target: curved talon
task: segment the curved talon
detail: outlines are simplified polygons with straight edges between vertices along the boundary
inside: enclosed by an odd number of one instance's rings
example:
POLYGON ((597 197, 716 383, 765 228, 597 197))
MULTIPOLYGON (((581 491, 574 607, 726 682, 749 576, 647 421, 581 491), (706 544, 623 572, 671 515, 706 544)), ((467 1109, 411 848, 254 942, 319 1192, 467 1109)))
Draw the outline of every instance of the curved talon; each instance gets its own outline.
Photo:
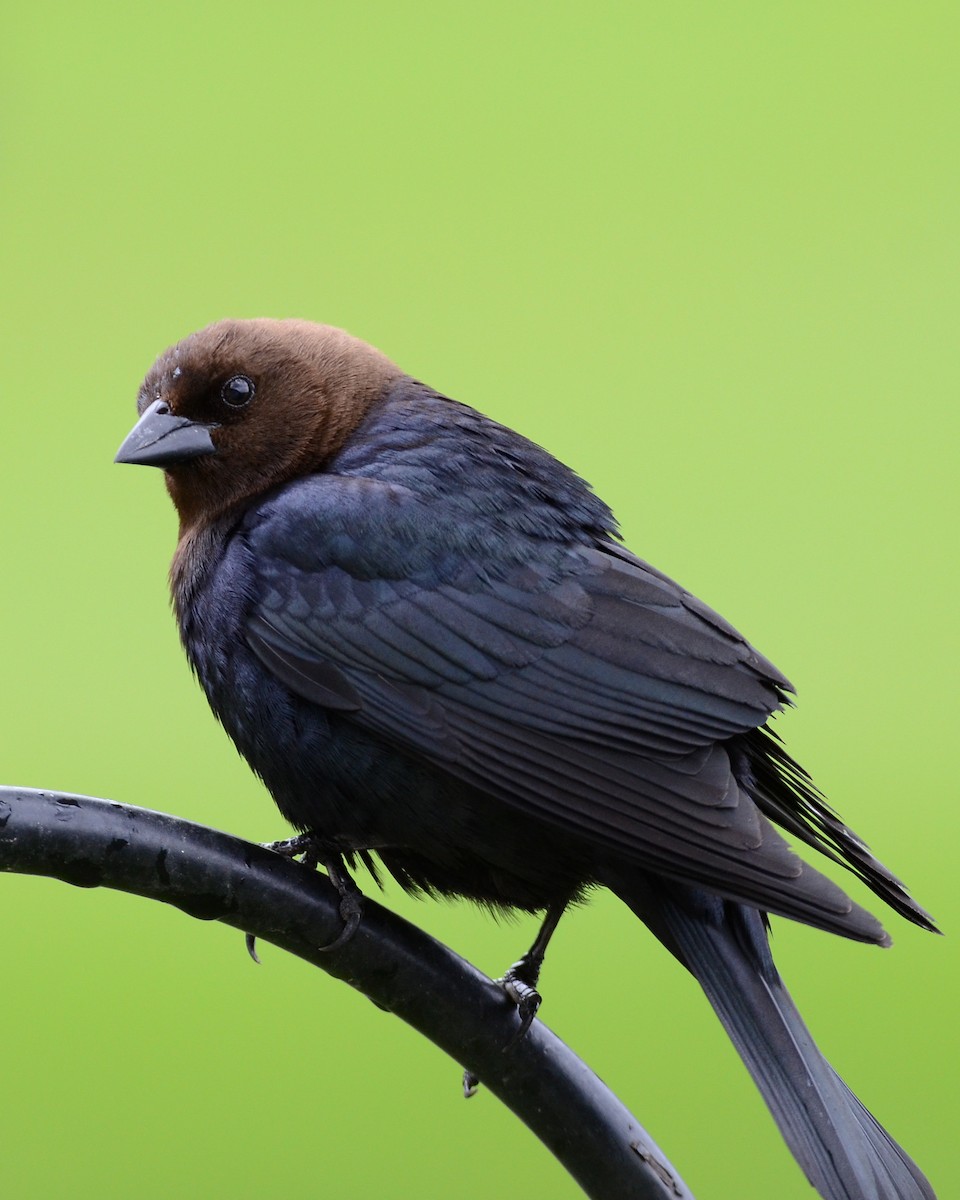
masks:
POLYGON ((319 952, 330 952, 338 949, 349 941, 354 935, 359 926, 362 912, 362 907, 359 902, 362 897, 345 896, 340 906, 340 914, 345 926, 331 943, 317 948, 319 952))
MULTIPOLYGON (((322 864, 331 882, 340 896, 339 912, 344 924, 342 929, 331 943, 317 948, 319 952, 331 952, 340 948, 353 937, 360 923, 362 912, 362 894, 344 865, 341 854, 323 843, 316 835, 307 833, 288 839, 271 843, 264 843, 264 847, 289 860, 299 859, 306 868, 313 869, 322 864)), ((256 962, 255 943, 248 935, 247 948, 256 962)))
POLYGON ((331 952, 346 944, 355 934, 361 920, 363 897, 350 876, 339 870, 332 871, 328 863, 328 872, 334 885, 340 893, 339 913, 344 923, 343 929, 331 943, 318 949, 322 952, 331 952))
POLYGON ((519 1005, 518 1010, 521 1020, 520 1025, 510 1044, 516 1044, 525 1036, 537 1015, 541 1002, 541 995, 533 989, 532 994, 528 1001, 519 1005))
POLYGON ((245 943, 247 951, 253 962, 259 965, 261 962, 256 949, 256 935, 249 933, 245 933, 245 943))
POLYGON ((480 1080, 473 1072, 466 1068, 463 1073, 463 1094, 465 1099, 469 1099, 476 1095, 479 1088, 480 1080))

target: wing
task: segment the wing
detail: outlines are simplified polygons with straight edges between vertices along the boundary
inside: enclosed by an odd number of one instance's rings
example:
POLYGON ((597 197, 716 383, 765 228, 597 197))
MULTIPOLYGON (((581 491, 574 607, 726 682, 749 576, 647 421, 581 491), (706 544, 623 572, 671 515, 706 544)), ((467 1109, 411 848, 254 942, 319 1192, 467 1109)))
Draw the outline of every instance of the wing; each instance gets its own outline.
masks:
POLYGON ((844 926, 853 907, 843 893, 796 858, 736 780, 724 740, 758 727, 779 707, 790 684, 726 622, 666 577, 614 544, 592 545, 543 540, 448 516, 402 488, 368 479, 315 476, 292 485, 263 506, 244 528, 258 575, 259 589, 246 638, 265 666, 301 696, 331 709, 474 786, 566 830, 603 852, 751 903, 832 928, 844 926))

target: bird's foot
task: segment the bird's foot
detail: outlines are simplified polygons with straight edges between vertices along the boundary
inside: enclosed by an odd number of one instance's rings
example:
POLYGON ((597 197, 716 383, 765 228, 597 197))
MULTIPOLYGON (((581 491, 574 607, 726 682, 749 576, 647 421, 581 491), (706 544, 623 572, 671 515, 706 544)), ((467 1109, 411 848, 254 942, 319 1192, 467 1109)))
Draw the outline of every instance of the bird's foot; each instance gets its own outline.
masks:
MULTIPOLYGON (((510 967, 501 979, 495 981, 516 1006, 520 1020, 519 1026, 504 1048, 505 1052, 515 1046, 524 1038, 537 1015, 542 999, 537 987, 547 947, 568 902, 563 900, 549 906, 538 934, 529 951, 510 967)), ((468 1100, 477 1093, 480 1083, 479 1077, 467 1068, 463 1075, 463 1094, 468 1100)))
POLYGON ((317 948, 322 952, 331 952, 337 950, 351 940, 359 926, 362 914, 363 896, 353 879, 345 871, 339 880, 330 877, 340 895, 339 912, 343 925, 341 931, 331 943, 317 948))
MULTIPOLYGON (((352 938, 358 928, 362 914, 363 895, 343 863, 342 855, 337 851, 331 849, 313 834, 305 833, 289 839, 263 844, 264 848, 272 851, 291 861, 296 860, 309 869, 315 869, 321 864, 340 897, 339 911, 344 927, 331 943, 317 948, 321 952, 330 952, 340 948, 352 938)), ((260 962, 256 949, 256 936, 248 933, 245 940, 247 950, 254 962, 260 962)))
POLYGON ((509 1042, 507 1048, 514 1046, 525 1036, 537 1015, 542 999, 537 987, 547 947, 569 901, 563 900, 548 907, 542 925, 532 946, 517 962, 513 964, 498 982, 511 1000, 516 1004, 520 1020, 519 1028, 509 1042))
POLYGON ((527 953, 507 970, 502 978, 496 981, 515 1004, 520 1018, 520 1025, 507 1046, 513 1046, 525 1036, 537 1014, 542 1001, 537 985, 543 958, 527 953))
POLYGON ((308 834, 300 834, 295 837, 272 842, 262 843, 263 847, 289 860, 301 859, 304 865, 314 868, 323 860, 323 851, 320 843, 314 835, 308 834))
MULTIPOLYGON (((508 1051, 524 1038, 537 1014, 542 998, 536 986, 538 981, 543 958, 530 951, 511 966, 495 983, 502 988, 506 995, 516 1006, 520 1020, 519 1026, 503 1049, 508 1051)), ((463 1094, 466 1099, 472 1098, 479 1091, 480 1078, 470 1070, 465 1070, 463 1076, 463 1094)))
POLYGON ((341 855, 337 852, 332 852, 320 860, 323 864, 330 880, 340 896, 339 911, 343 925, 341 931, 331 943, 318 948, 321 952, 329 952, 339 949, 353 937, 359 925, 362 914, 363 896, 359 888, 346 868, 341 855))

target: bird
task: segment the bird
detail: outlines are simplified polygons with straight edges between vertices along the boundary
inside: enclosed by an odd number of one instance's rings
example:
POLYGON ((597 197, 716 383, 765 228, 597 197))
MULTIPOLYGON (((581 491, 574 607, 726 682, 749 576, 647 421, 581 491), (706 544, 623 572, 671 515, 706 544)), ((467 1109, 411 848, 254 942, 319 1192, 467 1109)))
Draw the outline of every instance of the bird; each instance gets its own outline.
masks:
POLYGON ((340 329, 300 319, 222 319, 183 338, 160 355, 138 389, 138 418, 115 461, 160 467, 179 518, 179 537, 169 574, 174 610, 185 653, 217 719, 274 799, 339 891, 345 938, 363 917, 353 871, 359 862, 390 874, 409 894, 466 898, 492 910, 545 914, 536 942, 504 978, 525 1028, 537 1012, 539 973, 546 947, 565 909, 599 887, 613 891, 697 980, 748 1069, 799 1166, 824 1200, 918 1200, 935 1196, 923 1173, 842 1082, 814 1043, 774 964, 768 942, 771 914, 861 942, 889 945, 882 923, 794 851, 783 833, 841 864, 901 916, 931 931, 935 922, 830 806, 769 724, 795 691, 785 676, 720 615, 625 547, 612 511, 574 471, 518 433, 413 378, 377 349, 340 329))

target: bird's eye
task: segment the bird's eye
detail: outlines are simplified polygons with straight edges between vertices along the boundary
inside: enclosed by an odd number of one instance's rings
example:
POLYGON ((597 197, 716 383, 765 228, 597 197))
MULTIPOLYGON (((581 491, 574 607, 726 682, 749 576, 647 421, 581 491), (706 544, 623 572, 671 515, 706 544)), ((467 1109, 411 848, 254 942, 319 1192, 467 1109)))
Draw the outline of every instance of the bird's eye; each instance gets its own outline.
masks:
POLYGON ((242 408, 251 401, 255 393, 255 385, 247 376, 237 375, 230 378, 222 385, 220 394, 223 402, 232 408, 242 408))

